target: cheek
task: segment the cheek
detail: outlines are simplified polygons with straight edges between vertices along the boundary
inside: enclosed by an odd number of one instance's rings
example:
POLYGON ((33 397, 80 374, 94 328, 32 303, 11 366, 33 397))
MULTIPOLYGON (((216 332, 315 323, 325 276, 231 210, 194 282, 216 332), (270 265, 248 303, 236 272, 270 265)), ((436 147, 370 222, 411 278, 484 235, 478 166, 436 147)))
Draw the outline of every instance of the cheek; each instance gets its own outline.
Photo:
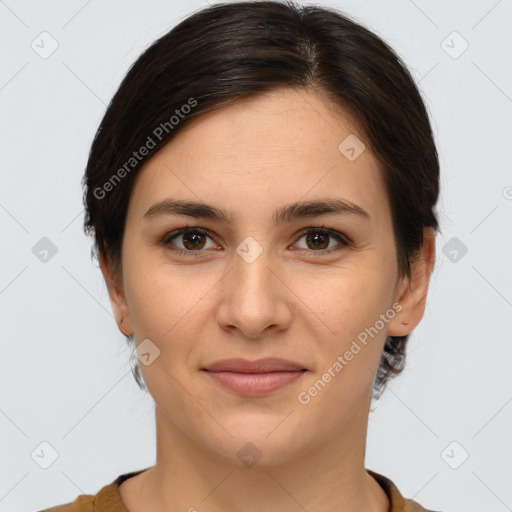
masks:
POLYGON ((310 331, 315 338, 315 352, 316 362, 314 371, 301 388, 302 395, 299 402, 307 415, 306 421, 310 428, 318 428, 318 418, 322 418, 322 428, 338 428, 347 418, 347 411, 354 411, 365 401, 371 389, 381 356, 386 337, 386 325, 381 319, 381 314, 385 314, 389 306, 390 291, 388 282, 377 278, 380 270, 371 271, 369 266, 365 266, 365 271, 353 269, 331 274, 330 278, 319 282, 320 287, 306 286, 309 282, 304 281, 303 293, 309 293, 308 304, 323 321, 318 328, 314 314, 307 317, 313 319, 310 324, 310 331))
POLYGON ((375 322, 388 306, 388 301, 391 296, 392 286, 391 281, 378 277, 385 271, 374 265, 366 264, 355 264, 350 266, 318 270, 314 273, 297 275, 294 280, 297 285, 293 287, 297 296, 302 300, 297 302, 303 304, 304 314, 319 324, 319 328, 326 336, 338 341, 345 340, 357 335, 361 330, 375 322))
MULTIPOLYGON (((384 268, 369 257, 360 265, 335 269, 324 279, 302 279, 301 292, 307 297, 306 302, 315 315, 305 310, 311 320, 309 329, 316 342, 315 352, 317 359, 315 371, 302 389, 315 404, 313 408, 306 409, 311 412, 317 407, 331 408, 333 399, 339 406, 338 415, 341 422, 344 412, 354 407, 370 390, 379 364, 386 337, 386 323, 380 319, 389 310, 392 291, 392 278, 382 276, 393 276, 393 268, 384 268)), ((389 320, 395 315, 387 315, 389 320)))
POLYGON ((212 320, 212 300, 218 276, 211 272, 200 275, 193 265, 180 267, 157 263, 150 263, 149 257, 139 259, 132 257, 125 281, 126 295, 135 336, 138 344, 147 338, 154 343, 160 352, 154 366, 139 365, 149 389, 151 383, 157 385, 160 380, 169 381, 169 375, 164 373, 164 368, 181 381, 180 376, 184 378, 195 362, 194 353, 206 331, 205 323, 212 320))
POLYGON ((169 336, 176 330, 181 328, 208 290, 208 283, 192 275, 192 266, 183 267, 167 265, 150 252, 142 252, 138 254, 133 254, 127 260, 127 271, 125 275, 125 290, 130 313, 136 333, 146 337, 152 336, 163 338, 169 336))

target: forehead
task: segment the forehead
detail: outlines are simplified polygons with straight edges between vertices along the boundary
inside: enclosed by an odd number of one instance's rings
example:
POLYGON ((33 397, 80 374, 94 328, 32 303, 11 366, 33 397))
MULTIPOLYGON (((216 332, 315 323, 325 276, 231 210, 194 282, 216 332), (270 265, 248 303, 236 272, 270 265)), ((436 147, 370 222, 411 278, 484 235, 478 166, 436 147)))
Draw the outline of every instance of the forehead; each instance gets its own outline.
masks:
POLYGON ((198 151, 202 154, 215 154, 221 151, 225 153, 237 153, 243 161, 243 154, 260 153, 264 156, 271 157, 272 152, 283 153, 302 153, 312 157, 320 157, 319 152, 328 148, 338 150, 339 137, 358 133, 360 139, 364 138, 351 115, 329 99, 326 94, 298 89, 287 88, 274 90, 240 99, 228 105, 194 119, 170 142, 169 146, 174 145, 176 152, 187 151, 194 147, 194 155, 198 151), (199 142, 198 137, 209 135, 199 142))
POLYGON ((193 120, 145 164, 139 172, 132 192, 133 206, 141 217, 153 203, 171 197, 183 197, 207 202, 229 210, 229 205, 247 215, 255 214, 263 204, 273 210, 285 203, 321 197, 342 197, 375 214, 387 205, 382 177, 377 161, 371 152, 363 133, 349 115, 324 95, 303 90, 281 89, 239 100, 193 120))

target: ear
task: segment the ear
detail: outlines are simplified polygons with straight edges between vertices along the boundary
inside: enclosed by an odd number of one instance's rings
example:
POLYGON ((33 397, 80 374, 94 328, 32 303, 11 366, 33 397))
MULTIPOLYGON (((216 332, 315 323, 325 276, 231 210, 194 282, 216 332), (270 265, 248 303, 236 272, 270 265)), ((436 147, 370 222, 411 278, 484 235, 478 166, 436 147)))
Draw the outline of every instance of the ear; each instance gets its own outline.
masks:
POLYGON ((129 310, 125 298, 122 286, 117 282, 119 277, 114 275, 113 268, 110 258, 99 251, 99 262, 102 273, 106 283, 112 308, 119 330, 126 336, 130 336, 133 334, 133 330, 129 310))
POLYGON ((417 260, 411 263, 411 277, 405 276, 398 282, 395 291, 394 301, 399 303, 402 307, 393 319, 389 320, 387 332, 388 336, 404 336, 410 333, 420 322, 424 314, 429 283, 435 260, 435 229, 428 227, 424 229, 424 237, 422 246, 419 252, 417 260))

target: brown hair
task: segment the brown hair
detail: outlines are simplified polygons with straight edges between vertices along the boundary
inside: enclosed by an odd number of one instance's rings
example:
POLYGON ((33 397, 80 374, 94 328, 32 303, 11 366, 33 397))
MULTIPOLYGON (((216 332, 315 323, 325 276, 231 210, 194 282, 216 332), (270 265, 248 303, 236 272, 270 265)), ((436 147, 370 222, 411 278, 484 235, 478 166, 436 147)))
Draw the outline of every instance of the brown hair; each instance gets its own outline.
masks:
MULTIPOLYGON (((107 109, 93 141, 83 181, 85 213, 84 228, 86 234, 94 234, 94 247, 111 261, 116 275, 122 276, 121 251, 128 203, 136 174, 143 164, 193 119, 248 96, 283 87, 300 88, 325 93, 356 120, 368 146, 379 161, 391 207, 399 273, 410 276, 410 266, 423 242, 423 228, 428 226, 439 230, 434 208, 439 194, 439 162, 427 111, 414 81, 402 60, 382 39, 347 16, 331 8, 297 4, 289 1, 265 1, 218 4, 199 10, 185 19, 146 49, 128 71, 107 109)), ((374 383, 375 396, 379 397, 389 378, 400 373, 404 367, 407 336, 397 337, 388 336, 374 383)), ((146 389, 135 357, 132 361, 132 370, 139 387, 146 389)), ((135 345, 131 335, 126 341, 135 345)))

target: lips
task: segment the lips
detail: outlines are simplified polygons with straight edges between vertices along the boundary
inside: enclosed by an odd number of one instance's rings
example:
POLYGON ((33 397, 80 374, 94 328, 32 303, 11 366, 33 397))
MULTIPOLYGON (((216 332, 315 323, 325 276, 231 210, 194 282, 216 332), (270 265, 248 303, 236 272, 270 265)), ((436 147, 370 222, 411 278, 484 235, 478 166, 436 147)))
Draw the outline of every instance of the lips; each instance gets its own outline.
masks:
POLYGON ((298 380, 307 370, 304 366, 296 362, 277 358, 266 358, 253 361, 242 359, 229 359, 219 360, 202 369, 218 384, 241 396, 254 397, 267 395, 284 387, 298 380))
POLYGON ((292 361, 276 358, 266 358, 252 361, 242 359, 226 359, 217 361, 209 365, 205 368, 207 371, 220 372, 256 373, 263 373, 287 371, 298 371, 305 370, 304 366, 301 365, 292 361))

